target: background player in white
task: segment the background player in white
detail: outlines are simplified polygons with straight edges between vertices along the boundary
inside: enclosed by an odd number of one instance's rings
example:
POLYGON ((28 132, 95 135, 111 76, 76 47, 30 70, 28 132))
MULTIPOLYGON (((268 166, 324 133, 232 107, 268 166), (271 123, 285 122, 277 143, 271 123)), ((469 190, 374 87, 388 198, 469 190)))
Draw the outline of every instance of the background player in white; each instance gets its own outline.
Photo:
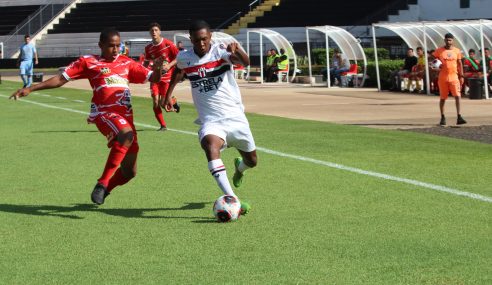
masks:
POLYGON ((257 165, 256 147, 242 103, 240 91, 233 74, 232 65, 237 64, 248 66, 250 62, 246 53, 241 49, 237 43, 231 43, 227 47, 217 44, 211 45, 212 34, 209 26, 205 21, 199 20, 192 23, 189 31, 193 49, 180 52, 177 58, 177 67, 174 73, 166 96, 161 102, 162 107, 172 108, 172 93, 176 85, 186 73, 191 85, 193 100, 199 116, 197 123, 201 126, 199 132, 199 139, 208 161, 208 168, 222 191, 227 195, 235 196, 226 174, 226 169, 220 157, 220 152, 226 147, 235 147, 242 156, 235 159, 235 173, 232 181, 237 188, 241 185, 244 171, 257 165))

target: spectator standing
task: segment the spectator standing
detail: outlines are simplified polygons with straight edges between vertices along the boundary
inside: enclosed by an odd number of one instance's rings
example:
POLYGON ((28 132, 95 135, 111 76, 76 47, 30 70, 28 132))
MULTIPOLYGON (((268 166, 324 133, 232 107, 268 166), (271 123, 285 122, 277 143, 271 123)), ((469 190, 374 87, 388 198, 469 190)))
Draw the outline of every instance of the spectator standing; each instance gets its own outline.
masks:
POLYGON ((453 46, 454 42, 454 37, 451 33, 447 33, 444 39, 445 45, 439 48, 433 53, 434 57, 442 62, 439 74, 438 82, 440 94, 440 104, 439 104, 441 116, 440 125, 446 125, 446 121, 444 113, 444 106, 450 92, 455 99, 457 115, 457 124, 459 125, 468 123, 461 117, 460 108, 461 87, 463 83, 463 68, 461 51, 457 48, 453 46))
POLYGON ((20 69, 20 76, 23 82, 23 88, 29 87, 32 85, 33 67, 34 64, 38 65, 38 57, 36 49, 34 45, 31 41, 30 35, 25 35, 24 39, 25 43, 20 46, 19 56, 17 61, 17 65, 20 69))

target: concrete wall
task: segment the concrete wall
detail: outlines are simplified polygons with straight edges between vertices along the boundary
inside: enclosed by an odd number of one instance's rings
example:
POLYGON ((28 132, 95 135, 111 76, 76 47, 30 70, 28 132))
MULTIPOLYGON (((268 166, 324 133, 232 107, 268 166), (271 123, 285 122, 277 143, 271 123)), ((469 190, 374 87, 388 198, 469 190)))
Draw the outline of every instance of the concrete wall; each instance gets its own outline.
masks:
POLYGON ((409 10, 403 10, 399 12, 399 15, 389 16, 389 22, 425 21, 446 20, 484 19, 492 19, 492 0, 470 0, 470 8, 460 8, 460 0, 419 0, 417 5, 409 5, 409 10))
MULTIPOLYGON (((35 5, 52 4, 62 4, 67 3, 72 1, 70 0, 1 0, 0 3, 0 7, 13 6, 35 5)), ((140 1, 138 0, 85 0, 84 2, 88 3, 93 2, 115 2, 134 1, 140 1)))

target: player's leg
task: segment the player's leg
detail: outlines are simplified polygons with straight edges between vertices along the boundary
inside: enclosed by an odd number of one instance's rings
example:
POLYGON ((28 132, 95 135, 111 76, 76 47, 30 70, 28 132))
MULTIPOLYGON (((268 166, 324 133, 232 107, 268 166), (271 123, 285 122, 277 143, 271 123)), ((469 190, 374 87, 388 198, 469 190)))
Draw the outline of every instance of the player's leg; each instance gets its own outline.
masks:
POLYGON ((230 119, 227 125, 229 131, 227 135, 227 143, 228 145, 237 149, 241 156, 234 159, 235 171, 233 178, 233 183, 235 187, 241 187, 244 175, 244 174, 247 169, 255 167, 257 164, 257 160, 256 147, 253 136, 250 129, 249 123, 245 117, 230 119))
POLYGON ((160 82, 158 83, 151 83, 151 94, 153 102, 153 109, 155 117, 160 125, 159 131, 163 131, 167 130, 166 122, 165 121, 163 117, 163 113, 161 108, 159 104, 159 95, 160 91, 159 90, 159 86, 160 82))
POLYGON ((32 85, 33 69, 33 63, 32 61, 28 64, 27 69, 27 86, 25 87, 30 87, 32 85))
POLYGON ((461 85, 459 81, 455 81, 450 83, 450 91, 453 96, 455 100, 456 109, 457 113, 457 123, 458 125, 465 124, 467 123, 465 119, 461 116, 460 108, 461 90, 460 91, 461 85))
MULTIPOLYGON (((165 97, 169 88, 170 82, 161 82, 160 87, 160 98, 161 98, 165 97)), ((180 111, 180 106, 177 101, 176 97, 173 95, 172 97, 173 107, 176 113, 179 113, 180 111)), ((159 99, 159 103, 161 100, 162 99, 159 99)))
POLYGON ((107 189, 108 195, 116 187, 125 184, 135 177, 137 172, 137 167, 136 160, 137 162, 138 150, 137 152, 127 153, 120 166, 116 171, 109 181, 107 189))
POLYGON ((111 148, 102 174, 97 183, 91 196, 93 203, 100 204, 104 203, 104 197, 107 196, 107 190, 110 178, 113 176, 126 156, 133 143, 135 135, 134 130, 128 121, 119 115, 113 114, 105 114, 100 116, 95 120, 96 125, 102 134, 108 137, 109 142, 108 144, 111 148))
POLYGON ((216 135, 203 133, 204 132, 200 131, 204 134, 200 141, 201 146, 205 153, 208 161, 208 168, 212 176, 213 176, 222 192, 226 195, 236 196, 233 191, 227 176, 226 169, 224 164, 220 157, 220 152, 223 147, 225 143, 224 139, 216 135))
POLYGON ((256 167, 257 163, 257 157, 256 150, 254 150, 250 152, 245 152, 238 149, 239 154, 240 153, 241 157, 235 158, 234 162, 235 166, 235 172, 233 178, 233 183, 235 187, 240 187, 242 184, 243 179, 245 171, 248 169, 256 167))
POLYGON ((440 122, 439 124, 443 126, 444 125, 446 125, 446 121, 444 113, 445 109, 444 110, 445 103, 448 97, 449 91, 449 86, 447 81, 439 79, 438 83, 440 95, 440 100, 439 105, 441 116, 440 122))
POLYGON ((27 83, 26 66, 25 61, 21 61, 20 66, 19 64, 20 72, 20 76, 23 82, 23 88, 27 87, 28 81, 27 83))

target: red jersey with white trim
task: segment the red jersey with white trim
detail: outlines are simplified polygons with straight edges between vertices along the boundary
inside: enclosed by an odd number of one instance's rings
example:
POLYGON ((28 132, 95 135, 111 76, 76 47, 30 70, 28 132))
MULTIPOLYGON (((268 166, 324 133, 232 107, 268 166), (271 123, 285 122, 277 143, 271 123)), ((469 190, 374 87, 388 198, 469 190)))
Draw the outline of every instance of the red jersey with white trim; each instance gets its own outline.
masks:
POLYGON ((129 83, 145 83, 150 77, 152 72, 140 64, 123 55, 119 55, 114 61, 107 61, 102 57, 94 55, 86 55, 71 63, 62 74, 67 80, 88 79, 93 90, 93 96, 91 102, 91 110, 88 121, 91 122, 100 114, 107 113, 115 113, 131 119, 133 115, 131 103, 131 95, 129 87, 129 83))
POLYGON ((209 122, 218 121, 223 119, 244 116, 244 107, 242 103, 240 91, 234 76, 232 68, 232 63, 230 59, 231 54, 227 52, 225 46, 217 44, 213 44, 208 53, 201 57, 195 54, 193 49, 186 51, 181 51, 177 58, 177 67, 185 72, 191 84, 193 101, 199 116, 199 123, 201 124, 209 122))
MULTIPOLYGON (((163 64, 164 65, 175 60, 179 52, 179 51, 172 41, 168 40, 169 39, 162 38, 160 43, 155 45, 152 43, 148 44, 145 48, 145 60, 152 61, 156 59, 161 57, 164 59, 163 64)), ((161 82, 170 82, 172 74, 174 67, 161 77, 161 82)))

